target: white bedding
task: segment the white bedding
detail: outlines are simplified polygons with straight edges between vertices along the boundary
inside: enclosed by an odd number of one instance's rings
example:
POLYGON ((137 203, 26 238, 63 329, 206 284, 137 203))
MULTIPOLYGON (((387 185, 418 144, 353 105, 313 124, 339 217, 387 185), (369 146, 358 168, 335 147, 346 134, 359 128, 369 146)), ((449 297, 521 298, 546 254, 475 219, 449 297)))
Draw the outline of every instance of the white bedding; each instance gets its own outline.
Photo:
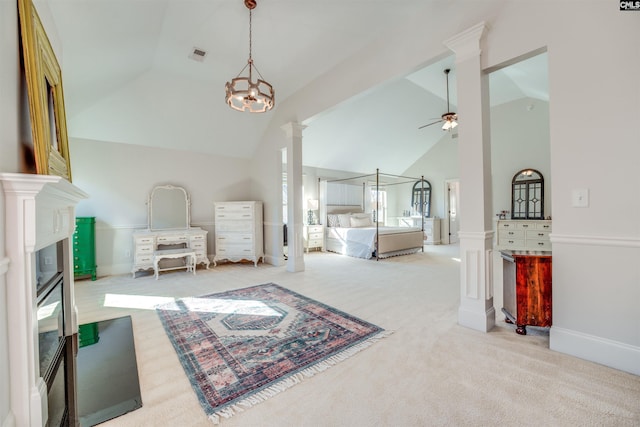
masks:
MULTIPOLYGON (((333 227, 327 227, 327 250, 350 256, 368 259, 372 258, 375 249, 376 227, 359 227, 355 228, 333 227)), ((379 226, 379 234, 392 234, 419 231, 422 228, 402 227, 393 227, 379 226)))

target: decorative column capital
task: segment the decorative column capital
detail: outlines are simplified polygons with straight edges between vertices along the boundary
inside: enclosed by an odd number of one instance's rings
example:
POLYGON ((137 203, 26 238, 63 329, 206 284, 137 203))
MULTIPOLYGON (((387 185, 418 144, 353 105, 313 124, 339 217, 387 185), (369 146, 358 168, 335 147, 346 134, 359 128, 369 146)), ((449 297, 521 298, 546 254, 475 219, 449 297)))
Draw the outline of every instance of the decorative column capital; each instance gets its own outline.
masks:
POLYGON ((472 57, 480 56, 481 52, 481 40, 488 30, 489 28, 484 21, 444 41, 444 45, 446 46, 456 54, 456 62, 461 62, 472 57))
POLYGON ((302 138, 302 132, 307 126, 301 124, 297 122, 290 122, 281 126, 281 128, 286 134, 288 138, 302 138))

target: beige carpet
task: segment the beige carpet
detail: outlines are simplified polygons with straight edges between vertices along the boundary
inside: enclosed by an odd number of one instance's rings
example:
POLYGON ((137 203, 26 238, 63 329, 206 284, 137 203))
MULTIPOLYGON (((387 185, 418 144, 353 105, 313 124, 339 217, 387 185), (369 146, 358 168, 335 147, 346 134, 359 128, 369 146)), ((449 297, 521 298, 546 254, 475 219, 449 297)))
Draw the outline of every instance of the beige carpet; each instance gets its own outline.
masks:
POLYGON ((151 275, 132 279, 130 275, 75 282, 81 323, 132 314, 143 402, 143 408, 108 422, 103 426, 212 426, 203 412, 156 313, 151 307, 165 298, 194 296, 268 282, 273 282, 395 332, 370 348, 254 407, 220 422, 224 426, 486 426, 494 425, 549 426, 640 426, 640 377, 551 351, 546 336, 519 336, 499 320, 500 326, 485 334, 456 325, 459 291, 459 266, 456 246, 428 246, 427 252, 379 261, 368 261, 326 253, 312 253, 305 256, 306 272, 290 274, 282 267, 224 264, 208 271, 199 269, 196 276, 179 271, 162 274, 157 282, 151 275), (117 307, 125 305, 148 308, 117 307))

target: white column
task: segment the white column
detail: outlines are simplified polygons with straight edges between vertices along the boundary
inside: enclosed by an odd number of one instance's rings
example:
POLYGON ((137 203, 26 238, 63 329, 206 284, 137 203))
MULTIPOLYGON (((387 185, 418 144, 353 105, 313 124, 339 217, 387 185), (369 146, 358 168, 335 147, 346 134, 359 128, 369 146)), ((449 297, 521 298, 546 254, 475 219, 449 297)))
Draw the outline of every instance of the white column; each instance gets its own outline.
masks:
POLYGON ((458 132, 460 183, 460 209, 461 215, 459 236, 461 263, 461 290, 458 323, 463 326, 486 332, 495 327, 495 312, 493 306, 492 255, 492 242, 493 238, 491 208, 492 199, 491 190, 491 161, 489 127, 488 76, 482 73, 481 58, 481 42, 487 28, 484 21, 445 41, 445 45, 456 54, 457 105, 459 120, 458 132))
POLYGON ((304 271, 303 217, 302 194, 303 181, 302 178, 302 132, 304 126, 295 122, 291 122, 282 126, 287 136, 287 196, 288 218, 288 248, 287 271, 292 272, 304 271))

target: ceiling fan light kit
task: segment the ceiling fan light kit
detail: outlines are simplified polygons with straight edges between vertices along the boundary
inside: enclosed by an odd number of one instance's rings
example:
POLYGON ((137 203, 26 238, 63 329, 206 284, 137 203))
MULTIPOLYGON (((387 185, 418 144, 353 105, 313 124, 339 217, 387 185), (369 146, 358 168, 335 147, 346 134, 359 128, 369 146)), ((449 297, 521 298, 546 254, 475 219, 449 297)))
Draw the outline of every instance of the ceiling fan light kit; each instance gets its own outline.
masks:
POLYGON ((446 86, 447 108, 447 112, 441 116, 441 119, 436 121, 419 127, 418 130, 432 125, 438 123, 443 122, 442 130, 449 131, 458 126, 457 122, 458 118, 457 114, 454 112, 450 112, 449 93, 449 81, 448 77, 451 70, 449 69, 445 69, 444 72, 446 76, 446 86))
POLYGON ((244 0, 244 4, 249 10, 249 57, 247 63, 237 76, 225 84, 225 89, 226 93, 225 100, 232 109, 243 112, 258 113, 262 113, 272 109, 275 104, 275 92, 273 86, 264 79, 254 64, 252 57, 252 11, 257 5, 256 0, 244 0), (253 79, 253 70, 258 74, 259 78, 255 82, 253 79), (248 67, 248 76, 240 76, 248 67))

